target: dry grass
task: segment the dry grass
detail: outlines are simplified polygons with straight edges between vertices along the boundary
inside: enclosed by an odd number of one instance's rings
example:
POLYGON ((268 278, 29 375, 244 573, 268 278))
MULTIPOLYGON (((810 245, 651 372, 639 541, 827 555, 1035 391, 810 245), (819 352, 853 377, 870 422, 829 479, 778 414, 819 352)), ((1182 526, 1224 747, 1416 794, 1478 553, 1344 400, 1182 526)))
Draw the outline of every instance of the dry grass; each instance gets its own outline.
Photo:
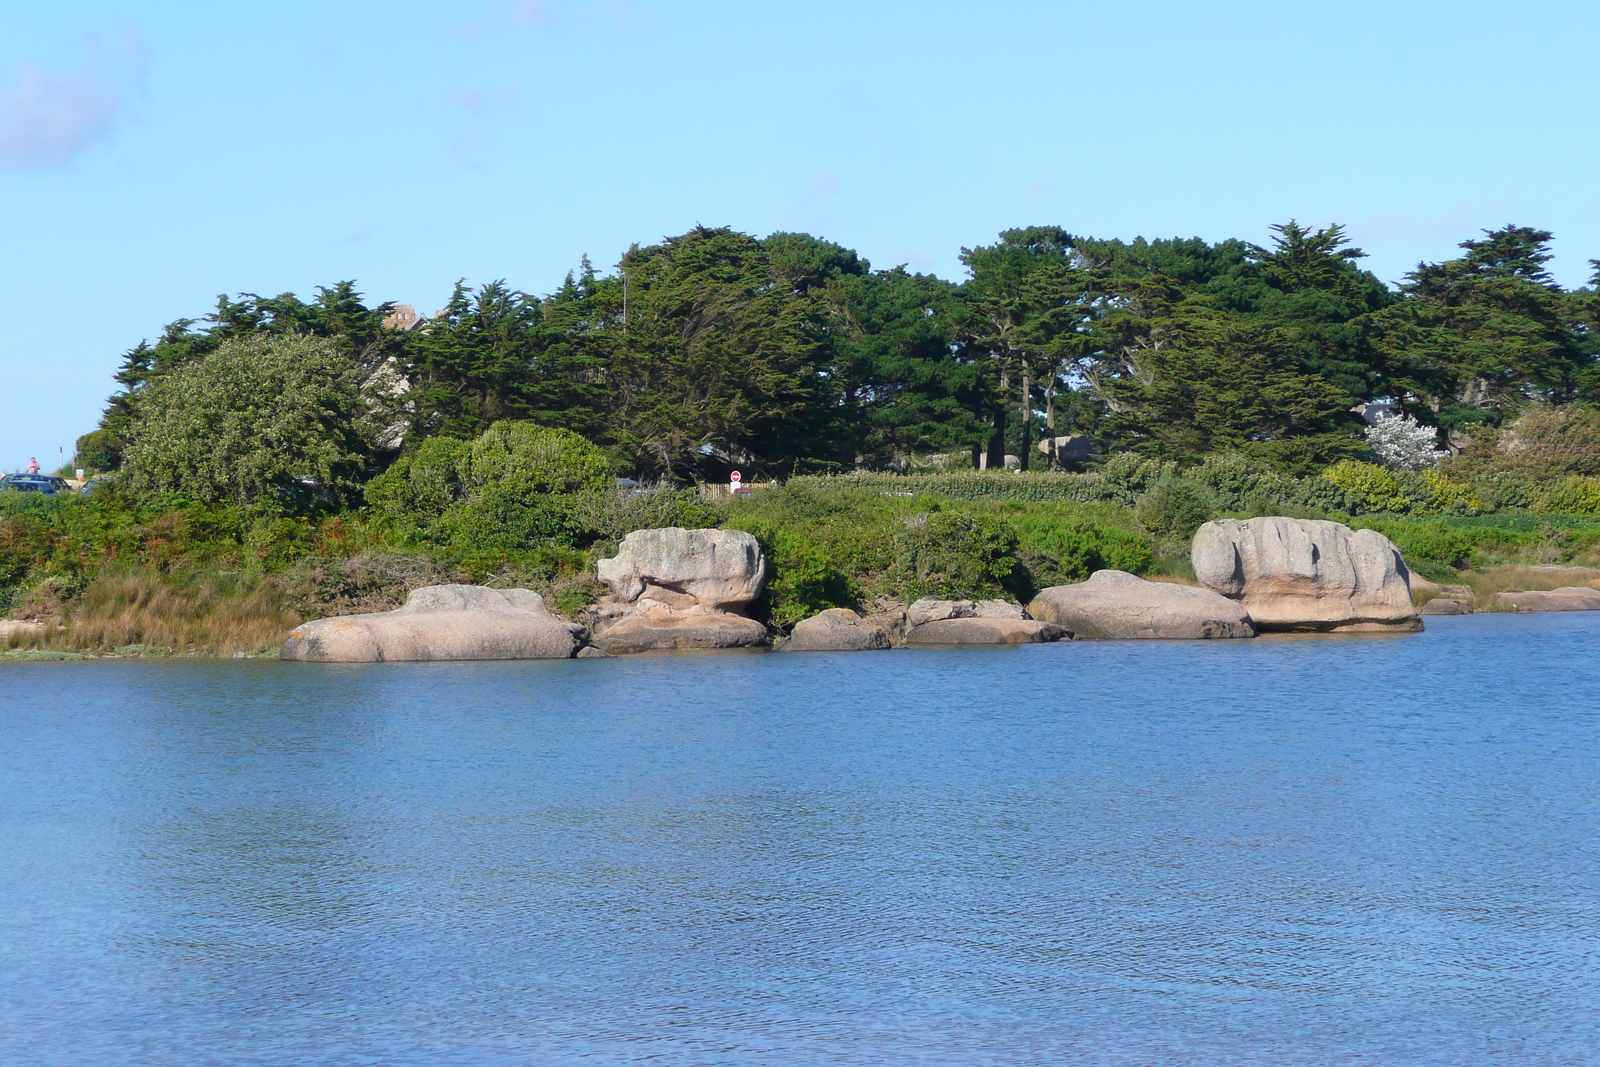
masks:
POLYGON ((1471 585, 1478 597, 1490 596, 1497 592, 1548 590, 1562 587, 1583 586, 1600 579, 1600 568, 1528 565, 1504 565, 1463 572, 1461 576, 1462 583, 1471 585))
MULTIPOLYGON (((1502 592, 1541 591, 1574 586, 1600 587, 1600 568, 1528 564, 1508 564, 1461 572, 1459 583, 1470 586, 1473 592, 1473 609, 1478 612, 1506 612, 1515 610, 1504 602, 1496 600, 1495 595, 1502 592)), ((1420 605, 1442 594, 1430 591, 1414 596, 1414 602, 1420 605)))
POLYGON ((223 656, 237 652, 256 653, 278 646, 302 618, 287 606, 285 592, 272 580, 251 581, 228 573, 203 574, 181 583, 148 570, 107 574, 90 583, 60 626, 51 626, 39 632, 6 634, 4 647, 74 652, 103 652, 132 646, 165 653, 223 656))

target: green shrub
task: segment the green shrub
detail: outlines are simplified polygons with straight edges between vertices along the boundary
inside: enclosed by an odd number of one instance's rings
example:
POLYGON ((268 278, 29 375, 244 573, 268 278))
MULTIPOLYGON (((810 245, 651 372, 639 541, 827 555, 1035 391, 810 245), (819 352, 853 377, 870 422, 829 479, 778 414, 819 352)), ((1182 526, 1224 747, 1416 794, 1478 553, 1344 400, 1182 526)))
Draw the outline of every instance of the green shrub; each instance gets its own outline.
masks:
POLYGON ((1237 453, 1207 457, 1202 463, 1185 473, 1185 479, 1209 490, 1219 508, 1225 511, 1274 513, 1297 496, 1297 484, 1294 479, 1249 456, 1237 453))
POLYGON ((471 443, 449 438, 431 438, 423 441, 414 453, 397 459, 386 471, 369 481, 365 489, 365 498, 369 506, 389 516, 398 517, 441 514, 462 498, 464 472, 471 453, 471 443))
POLYGON ((1169 477, 1140 497, 1136 506, 1136 515, 1141 525, 1152 534, 1168 538, 1186 538, 1220 511, 1215 498, 1206 487, 1183 477, 1169 477))
POLYGON ((1532 511, 1544 514, 1600 515, 1600 477, 1574 477, 1564 479, 1558 483, 1535 491, 1532 501, 1532 511))
POLYGON ((1437 470, 1427 470, 1419 473, 1399 475, 1403 489, 1410 503, 1409 512, 1418 515, 1439 515, 1448 514, 1471 515, 1480 513, 1484 508, 1470 486, 1452 482, 1437 470))
POLYGON ((826 548, 812 541, 801 532, 782 529, 769 529, 762 543, 772 570, 766 590, 767 608, 771 623, 787 631, 796 623, 825 609, 836 607, 853 607, 857 600, 857 592, 849 577, 836 566, 826 548))
POLYGON ((178 493, 206 503, 306 505, 306 497, 342 499, 357 493, 372 446, 356 384, 357 368, 331 341, 323 338, 294 335, 275 338, 250 337, 224 342, 215 352, 169 373, 140 397, 122 466, 133 486, 147 493, 178 493))
POLYGON ((616 482, 606 453, 573 432, 525 422, 496 422, 472 443, 440 438, 424 441, 414 454, 402 458, 367 486, 366 501, 378 514, 416 540, 454 546, 485 566, 509 552, 526 551, 550 541, 570 545, 587 541, 599 532, 593 524, 604 513, 604 502, 617 496, 616 482))
POLYGON ((1347 500, 1363 511, 1384 511, 1402 513, 1408 510, 1410 506, 1399 479, 1394 473, 1376 464, 1347 460, 1327 468, 1320 477, 1341 491, 1347 500))
POLYGON ((1019 555, 1029 572, 1034 586, 1039 588, 1085 580, 1096 570, 1111 569, 1146 574, 1154 564, 1155 555, 1147 539, 1134 531, 1100 523, 1086 517, 1041 516, 1030 521, 1021 517, 1012 519, 1019 533, 1019 555))
POLYGON ((1477 538, 1465 530, 1451 528, 1437 522, 1377 521, 1368 523, 1356 522, 1357 527, 1374 529, 1388 537, 1399 547, 1406 561, 1421 573, 1430 564, 1440 567, 1460 569, 1472 566, 1476 561, 1477 538))
POLYGON ((1017 533, 1007 522, 995 518, 940 510, 914 518, 897 539, 897 551, 891 575, 902 601, 909 603, 922 597, 957 598, 986 598, 1010 595, 1022 600, 1031 590, 1027 574, 1017 558, 1017 533))

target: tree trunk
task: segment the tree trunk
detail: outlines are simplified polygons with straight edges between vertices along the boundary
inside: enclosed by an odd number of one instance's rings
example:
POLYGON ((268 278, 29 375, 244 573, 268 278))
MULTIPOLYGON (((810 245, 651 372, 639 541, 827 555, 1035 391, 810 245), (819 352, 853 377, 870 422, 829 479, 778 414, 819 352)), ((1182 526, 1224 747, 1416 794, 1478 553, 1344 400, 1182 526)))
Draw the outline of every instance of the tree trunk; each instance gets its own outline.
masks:
POLYGON ((1019 455, 1020 470, 1025 472, 1030 470, 1030 463, 1032 446, 1031 435, 1031 371, 1025 366, 1022 373, 1022 410, 1021 441, 1019 455))
POLYGON ((1053 373, 1051 382, 1046 388, 1046 425, 1048 437, 1050 444, 1047 454, 1047 468, 1053 470, 1057 468, 1057 452, 1055 444, 1057 436, 1054 405, 1056 385, 1055 375, 1053 373))
POLYGON ((995 406, 993 417, 993 429, 986 449, 984 469, 1004 469, 1007 405, 1002 403, 995 406))
POLYGON ((1006 394, 1009 389, 1009 368, 1002 369, 999 393, 993 409, 993 428, 988 445, 986 456, 985 469, 1004 469, 1005 445, 1007 410, 1006 394))

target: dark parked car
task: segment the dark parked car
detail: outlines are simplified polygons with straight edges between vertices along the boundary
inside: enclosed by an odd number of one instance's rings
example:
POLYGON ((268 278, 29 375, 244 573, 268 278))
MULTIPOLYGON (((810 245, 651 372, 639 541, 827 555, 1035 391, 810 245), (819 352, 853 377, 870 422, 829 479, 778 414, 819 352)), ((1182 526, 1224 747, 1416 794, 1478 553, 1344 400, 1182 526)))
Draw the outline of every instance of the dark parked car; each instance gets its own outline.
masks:
POLYGON ((23 492, 36 492, 46 495, 53 495, 66 492, 71 488, 65 479, 53 475, 35 474, 8 474, 0 478, 0 487, 23 492))

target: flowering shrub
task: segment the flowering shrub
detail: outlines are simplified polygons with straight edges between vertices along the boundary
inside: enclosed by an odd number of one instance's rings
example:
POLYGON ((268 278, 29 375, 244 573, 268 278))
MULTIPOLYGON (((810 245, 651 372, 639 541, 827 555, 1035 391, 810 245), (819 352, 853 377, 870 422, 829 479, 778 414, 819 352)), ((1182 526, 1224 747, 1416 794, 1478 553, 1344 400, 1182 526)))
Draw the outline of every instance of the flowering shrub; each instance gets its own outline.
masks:
POLYGON ((1419 471, 1435 467, 1448 453, 1436 448, 1437 440, 1434 428, 1421 425, 1411 416, 1381 418, 1366 430, 1367 445, 1386 468, 1401 471, 1419 471))

